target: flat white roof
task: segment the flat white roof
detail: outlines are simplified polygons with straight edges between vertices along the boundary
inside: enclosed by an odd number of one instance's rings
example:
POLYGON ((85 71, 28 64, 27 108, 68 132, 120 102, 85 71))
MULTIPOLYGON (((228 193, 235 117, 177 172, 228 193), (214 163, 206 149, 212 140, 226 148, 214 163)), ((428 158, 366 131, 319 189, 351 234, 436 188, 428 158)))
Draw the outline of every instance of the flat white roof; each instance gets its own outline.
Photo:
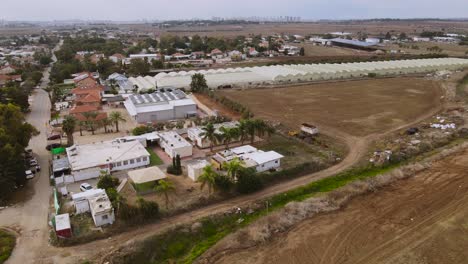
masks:
POLYGON ((79 170, 101 166, 105 166, 111 163, 120 162, 141 157, 149 157, 150 155, 142 144, 138 141, 121 142, 115 141, 104 141, 104 142, 81 145, 75 145, 66 149, 68 157, 72 170, 79 170))
POLYGON ((153 166, 155 167, 151 167, 135 170, 129 171, 128 174, 129 178, 136 184, 140 184, 159 180, 166 178, 167 176, 162 170, 157 167, 153 166))
POLYGON ((89 199, 89 198, 97 196, 103 193, 105 193, 105 190, 101 189, 93 189, 73 194, 72 195, 72 199, 73 201, 77 201, 85 199, 89 199))
POLYGON ((104 212, 108 211, 112 209, 112 205, 106 193, 102 194, 101 194, 95 197, 90 198, 89 201, 90 209, 93 214, 104 212))
POLYGON ((71 229, 70 218, 68 213, 64 214, 56 215, 55 217, 56 231, 71 229))
POLYGON ((254 147, 250 145, 243 145, 245 146, 241 146, 234 148, 230 149, 230 151, 237 155, 246 154, 244 153, 249 153, 257 151, 257 148, 254 147))
POLYGON ((263 164, 268 162, 277 160, 283 158, 284 156, 274 151, 262 152, 264 151, 258 151, 256 152, 248 153, 241 156, 245 159, 249 159, 255 161, 258 165, 263 164))
POLYGON ((187 163, 187 167, 189 167, 193 169, 201 169, 211 164, 207 161, 202 159, 203 160, 196 160, 189 163, 187 163))
POLYGON ((167 131, 165 132, 161 132, 159 133, 160 139, 170 145, 172 146, 170 147, 177 148, 188 147, 188 146, 192 147, 193 146, 176 132, 174 131, 167 131))

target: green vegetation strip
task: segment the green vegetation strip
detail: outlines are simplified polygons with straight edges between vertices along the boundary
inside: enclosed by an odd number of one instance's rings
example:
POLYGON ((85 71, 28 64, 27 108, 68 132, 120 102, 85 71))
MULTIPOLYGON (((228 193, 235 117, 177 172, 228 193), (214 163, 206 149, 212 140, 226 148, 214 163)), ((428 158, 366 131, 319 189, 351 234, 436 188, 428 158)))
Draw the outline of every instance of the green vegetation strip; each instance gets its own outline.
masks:
POLYGON ((200 227, 195 227, 181 226, 171 231, 153 237, 144 241, 136 254, 124 256, 124 263, 174 263, 191 263, 195 260, 211 247, 227 235, 269 213, 283 207, 288 203, 294 201, 301 201, 321 193, 325 193, 334 190, 347 184, 353 181, 374 177, 380 174, 385 173, 399 166, 401 164, 394 164, 383 167, 369 167, 357 169, 353 169, 306 185, 275 196, 268 200, 269 208, 257 211, 251 214, 234 214, 218 217, 206 218, 200 221, 200 227))
POLYGON ((146 149, 150 154, 150 166, 155 166, 164 164, 163 163, 163 162, 159 156, 150 148, 146 148, 146 149))
POLYGON ((10 256, 14 248, 16 243, 16 239, 14 235, 6 231, 0 229, 0 264, 4 263, 10 256))

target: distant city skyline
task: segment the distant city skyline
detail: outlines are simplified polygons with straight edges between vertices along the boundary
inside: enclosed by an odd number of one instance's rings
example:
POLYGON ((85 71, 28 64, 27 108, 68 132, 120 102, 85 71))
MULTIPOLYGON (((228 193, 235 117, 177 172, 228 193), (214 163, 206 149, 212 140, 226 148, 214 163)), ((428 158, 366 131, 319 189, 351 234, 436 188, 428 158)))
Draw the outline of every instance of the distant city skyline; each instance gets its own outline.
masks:
POLYGON ((77 20, 101 20, 124 21, 151 20, 190 19, 196 18, 203 19, 210 19, 214 17, 228 18, 235 17, 277 17, 281 16, 300 17, 304 20, 333 19, 359 19, 382 18, 464 18, 468 17, 466 0, 429 1, 425 0, 392 0, 291 0, 286 2, 259 0, 255 1, 245 0, 230 1, 226 0, 180 0, 176 1, 160 0, 82 0, 79 1, 61 0, 2 0, 0 4, 0 19, 11 21, 32 21, 77 20))

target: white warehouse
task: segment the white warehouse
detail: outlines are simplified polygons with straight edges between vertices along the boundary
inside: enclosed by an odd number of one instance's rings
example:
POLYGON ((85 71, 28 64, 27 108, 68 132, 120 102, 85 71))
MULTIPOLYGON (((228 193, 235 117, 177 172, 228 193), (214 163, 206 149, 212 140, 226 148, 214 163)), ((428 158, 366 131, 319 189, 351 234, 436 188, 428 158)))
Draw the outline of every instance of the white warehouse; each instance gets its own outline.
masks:
POLYGON ((160 89, 151 94, 130 95, 124 104, 129 114, 133 118, 139 123, 143 123, 181 119, 191 116, 196 116, 197 112, 197 107, 195 102, 182 91, 178 89, 160 89))
POLYGON ((192 156, 193 146, 176 132, 174 131, 168 131, 166 132, 162 132, 158 133, 159 137, 159 144, 164 151, 172 158, 178 155, 182 158, 192 156))
POLYGON ((304 64, 252 67, 202 70, 198 71, 185 71, 165 73, 160 73, 155 76, 156 82, 158 87, 165 87, 188 88, 193 74, 199 73, 204 75, 210 88, 217 88, 221 86, 246 87, 253 86, 258 86, 268 84, 276 84, 340 79, 349 78, 364 77, 371 73, 388 76, 393 75, 423 73, 445 70, 454 70, 461 69, 468 66, 468 59, 452 58, 436 58, 434 59, 422 59, 387 61, 367 62, 332 64, 304 64))

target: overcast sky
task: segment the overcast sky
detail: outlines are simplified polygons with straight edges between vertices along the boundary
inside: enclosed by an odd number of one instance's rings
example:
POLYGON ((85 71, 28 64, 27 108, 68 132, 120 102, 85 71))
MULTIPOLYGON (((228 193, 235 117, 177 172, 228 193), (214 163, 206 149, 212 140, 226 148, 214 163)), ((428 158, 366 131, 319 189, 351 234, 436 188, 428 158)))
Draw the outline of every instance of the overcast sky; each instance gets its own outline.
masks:
POLYGON ((345 19, 368 18, 417 18, 426 17, 453 18, 468 17, 468 0, 289 0, 285 1, 273 0, 72 0, 0 0, 0 19, 11 20, 63 20, 67 19, 120 20, 118 21, 149 19, 179 19, 222 17, 277 16, 299 16, 305 19, 345 19))

